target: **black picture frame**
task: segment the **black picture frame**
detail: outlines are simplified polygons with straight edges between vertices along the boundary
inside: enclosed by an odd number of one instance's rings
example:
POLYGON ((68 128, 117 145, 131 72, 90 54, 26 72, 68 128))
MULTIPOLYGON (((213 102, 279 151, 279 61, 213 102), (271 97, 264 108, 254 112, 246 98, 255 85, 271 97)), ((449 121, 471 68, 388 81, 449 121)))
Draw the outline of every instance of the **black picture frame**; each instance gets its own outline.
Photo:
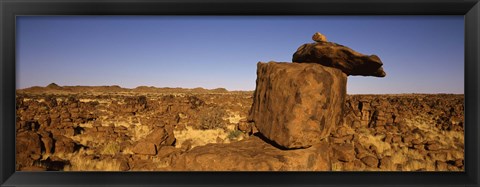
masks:
POLYGON ((0 0, 0 34, 1 38, 0 51, 0 85, 2 90, 0 94, 0 185, 5 186, 123 186, 188 186, 193 185, 218 186, 357 186, 479 186, 479 156, 480 134, 478 126, 479 84, 480 5, 479 0, 385 0, 280 0, 273 1, 263 0, 174 0, 109 0, 105 1, 77 0, 60 1, 56 0, 0 0), (15 165, 15 17, 21 15, 465 15, 465 172, 15 172, 15 165))

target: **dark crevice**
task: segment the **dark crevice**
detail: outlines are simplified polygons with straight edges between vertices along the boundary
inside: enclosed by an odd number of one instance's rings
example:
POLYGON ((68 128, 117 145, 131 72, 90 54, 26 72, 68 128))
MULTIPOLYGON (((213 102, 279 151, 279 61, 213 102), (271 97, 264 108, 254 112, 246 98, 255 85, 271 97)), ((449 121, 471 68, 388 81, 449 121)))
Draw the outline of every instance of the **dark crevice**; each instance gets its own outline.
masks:
POLYGON ((259 132, 257 132, 252 135, 255 136, 259 138, 265 142, 279 149, 284 150, 290 150, 305 149, 303 148, 286 148, 271 140, 270 140, 262 134, 259 132))

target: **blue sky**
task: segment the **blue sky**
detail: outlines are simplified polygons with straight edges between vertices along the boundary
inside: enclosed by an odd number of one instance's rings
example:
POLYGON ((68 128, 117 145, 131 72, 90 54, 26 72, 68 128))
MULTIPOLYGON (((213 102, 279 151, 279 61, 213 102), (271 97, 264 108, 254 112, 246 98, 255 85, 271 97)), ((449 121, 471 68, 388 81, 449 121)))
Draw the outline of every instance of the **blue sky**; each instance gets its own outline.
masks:
POLYGON ((329 41, 345 45, 363 54, 377 54, 383 62, 387 76, 383 78, 356 76, 349 76, 347 90, 348 94, 419 93, 464 93, 464 16, 213 16, 18 16, 17 21, 17 39, 16 52, 17 88, 24 88, 34 86, 45 86, 53 82, 62 85, 119 85, 123 87, 132 88, 139 86, 178 87, 192 88, 196 87, 213 88, 223 87, 229 90, 255 90, 256 63, 272 61, 291 62, 293 54, 300 45, 312 42, 311 37, 316 31, 326 35, 329 41))

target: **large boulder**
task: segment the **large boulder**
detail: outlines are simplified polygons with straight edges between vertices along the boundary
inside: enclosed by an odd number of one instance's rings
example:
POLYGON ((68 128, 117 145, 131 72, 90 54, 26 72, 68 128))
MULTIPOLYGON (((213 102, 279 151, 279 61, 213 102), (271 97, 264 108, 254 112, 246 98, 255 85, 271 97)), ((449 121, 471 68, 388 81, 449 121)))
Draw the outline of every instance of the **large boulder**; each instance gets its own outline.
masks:
POLYGON ((275 147, 256 136, 249 137, 249 139, 228 144, 208 144, 204 146, 196 147, 182 155, 172 163, 171 170, 182 171, 329 171, 331 167, 329 159, 329 148, 328 143, 322 142, 306 149, 286 150, 282 150, 275 147))
POLYGON ((156 150, 156 145, 150 142, 138 142, 134 147, 132 151, 137 154, 148 155, 155 155, 157 153, 156 150))
POLYGON ((259 132, 272 141, 285 148, 306 148, 318 143, 329 135, 331 131, 336 126, 340 124, 343 114, 343 108, 346 95, 346 91, 347 75, 338 69, 314 64, 282 63, 273 62, 265 63, 257 63, 257 81, 253 104, 249 116, 249 120, 254 122, 259 132))
POLYGON ((316 43, 308 43, 299 47, 293 56, 292 62, 297 63, 315 63, 330 67, 334 67, 340 69, 348 75, 357 75, 368 76, 385 77, 386 75, 382 67, 383 64, 379 57, 375 55, 365 55, 355 51, 345 46, 331 42, 327 42, 325 36, 317 33, 312 38, 316 43))
POLYGON ((27 167, 33 166, 33 165, 36 160, 40 159, 42 152, 42 147, 40 137, 37 133, 29 131, 23 131, 25 132, 21 132, 16 135, 16 169, 18 170, 22 170, 22 168, 27 167))
POLYGON ((164 128, 159 127, 153 130, 150 134, 146 136, 145 141, 155 144, 155 145, 157 148, 161 146, 169 146, 174 144, 175 142, 175 138, 173 130, 173 126, 169 125, 167 125, 163 127, 164 128))

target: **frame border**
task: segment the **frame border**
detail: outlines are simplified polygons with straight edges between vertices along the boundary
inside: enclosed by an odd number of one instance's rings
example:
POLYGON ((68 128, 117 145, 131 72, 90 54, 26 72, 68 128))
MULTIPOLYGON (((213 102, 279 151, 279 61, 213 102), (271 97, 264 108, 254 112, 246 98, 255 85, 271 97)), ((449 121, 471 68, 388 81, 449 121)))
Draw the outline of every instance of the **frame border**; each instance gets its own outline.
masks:
POLYGON ((51 186, 55 185, 66 186, 110 186, 114 185, 129 186, 189 186, 193 185, 218 186, 279 186, 283 185, 294 186, 433 186, 458 186, 467 187, 480 186, 479 159, 480 130, 478 118, 479 114, 478 108, 480 104, 478 89, 479 84, 480 6, 479 0, 358 0, 279 0, 275 1, 265 0, 233 0, 229 1, 215 0, 196 1, 192 0, 106 0, 102 1, 84 0, 0 0, 0 55, 1 59, 0 68, 0 126, 0 186, 51 186), (465 158, 465 172, 341 172, 199 172, 15 172, 15 97, 15 17, 20 15, 464 15, 465 19, 465 158))

